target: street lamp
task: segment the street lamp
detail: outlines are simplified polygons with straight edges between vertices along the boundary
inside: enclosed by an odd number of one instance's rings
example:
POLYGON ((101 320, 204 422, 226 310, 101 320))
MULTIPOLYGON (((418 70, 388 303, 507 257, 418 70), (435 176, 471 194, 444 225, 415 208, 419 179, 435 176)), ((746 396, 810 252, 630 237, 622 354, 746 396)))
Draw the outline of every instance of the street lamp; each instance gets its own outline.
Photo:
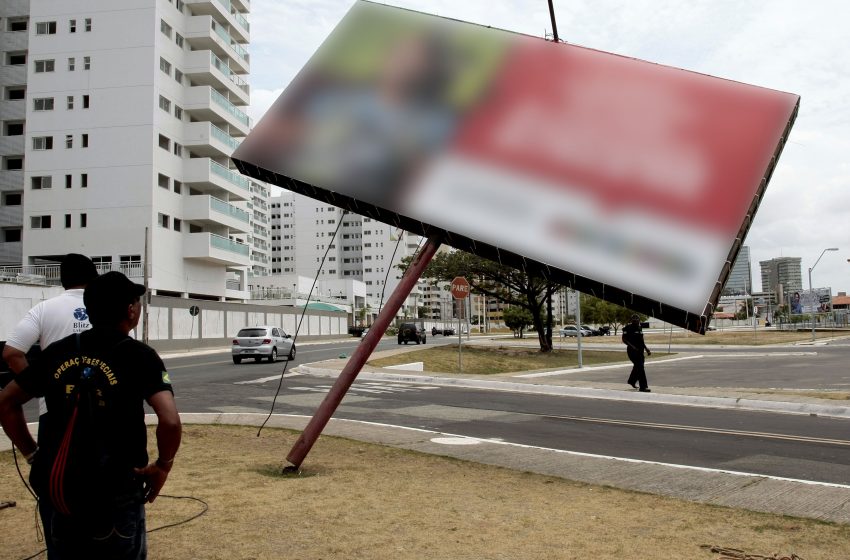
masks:
POLYGON ((814 304, 815 300, 815 296, 812 284, 812 272, 824 254, 828 251, 838 251, 838 248, 828 248, 824 249, 818 258, 815 262, 813 266, 808 269, 808 278, 810 287, 811 297, 810 301, 812 306, 811 314, 812 320, 812 341, 815 342, 815 320, 814 315, 815 311, 814 304))

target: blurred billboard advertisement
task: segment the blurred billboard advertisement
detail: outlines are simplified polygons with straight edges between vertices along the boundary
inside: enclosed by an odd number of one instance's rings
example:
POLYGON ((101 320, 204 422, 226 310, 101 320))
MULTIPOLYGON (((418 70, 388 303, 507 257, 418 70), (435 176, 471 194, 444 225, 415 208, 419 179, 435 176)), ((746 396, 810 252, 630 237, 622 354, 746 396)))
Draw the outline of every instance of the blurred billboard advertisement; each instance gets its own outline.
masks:
POLYGON ((798 112, 798 96, 590 49, 361 1, 356 3, 232 156, 242 173, 426 236, 437 236, 449 245, 543 276, 589 294, 703 333, 798 112))

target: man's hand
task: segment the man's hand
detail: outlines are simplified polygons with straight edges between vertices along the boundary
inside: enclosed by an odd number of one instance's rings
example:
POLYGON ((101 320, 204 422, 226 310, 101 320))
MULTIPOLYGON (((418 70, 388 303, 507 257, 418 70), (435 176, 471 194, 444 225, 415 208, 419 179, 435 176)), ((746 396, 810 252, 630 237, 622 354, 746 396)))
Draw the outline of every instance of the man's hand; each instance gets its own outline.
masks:
POLYGON ((142 479, 143 483, 143 497, 145 502, 152 503, 159 494, 167 479, 171 467, 170 463, 165 469, 158 461, 147 465, 146 467, 134 469, 136 475, 142 479))
POLYGON ((647 348, 646 349, 646 353, 648 356, 651 355, 651 351, 647 348))

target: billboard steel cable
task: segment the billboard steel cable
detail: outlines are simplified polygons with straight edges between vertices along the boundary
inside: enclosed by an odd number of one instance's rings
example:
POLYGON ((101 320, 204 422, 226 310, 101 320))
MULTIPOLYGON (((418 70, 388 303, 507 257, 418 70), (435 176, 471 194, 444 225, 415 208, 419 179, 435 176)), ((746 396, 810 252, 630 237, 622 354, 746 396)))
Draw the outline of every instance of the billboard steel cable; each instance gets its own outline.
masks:
POLYGON ((351 9, 232 156, 239 170, 256 178, 427 237, 439 236, 446 244, 536 274, 597 297, 698 332, 704 332, 784 145, 799 108, 799 96, 591 49, 362 1, 351 9))

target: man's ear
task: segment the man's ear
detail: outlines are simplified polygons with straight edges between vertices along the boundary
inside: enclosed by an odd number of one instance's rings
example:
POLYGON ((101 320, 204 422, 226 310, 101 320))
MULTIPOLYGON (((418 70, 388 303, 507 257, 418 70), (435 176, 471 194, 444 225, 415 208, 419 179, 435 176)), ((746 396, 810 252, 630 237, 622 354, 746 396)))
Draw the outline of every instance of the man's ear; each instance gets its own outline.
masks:
POLYGON ((132 321, 136 318, 137 314, 135 308, 135 303, 131 303, 128 307, 127 316, 130 321, 132 321))

